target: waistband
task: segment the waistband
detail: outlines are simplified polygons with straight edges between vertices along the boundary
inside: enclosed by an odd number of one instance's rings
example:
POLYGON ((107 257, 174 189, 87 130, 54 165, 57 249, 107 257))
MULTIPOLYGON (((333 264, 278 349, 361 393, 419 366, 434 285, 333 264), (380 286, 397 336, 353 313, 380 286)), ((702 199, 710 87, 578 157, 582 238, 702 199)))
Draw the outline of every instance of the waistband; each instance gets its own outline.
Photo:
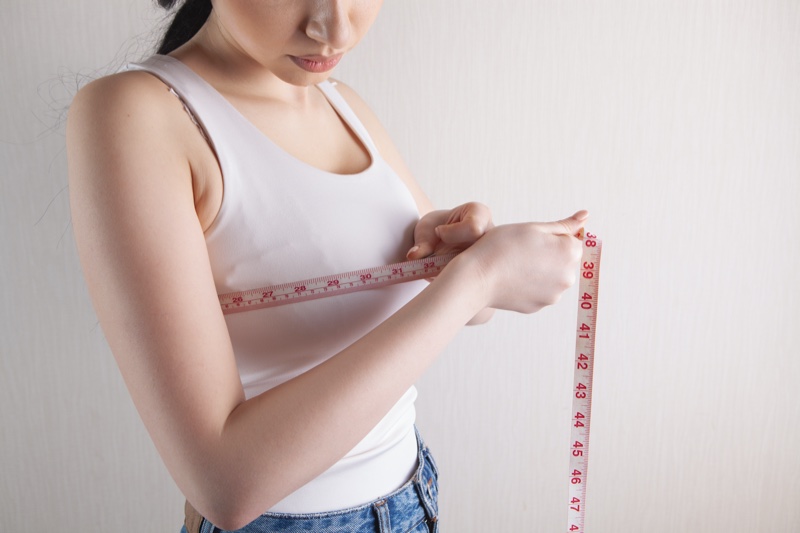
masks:
MULTIPOLYGON (((438 532, 438 469, 434 459, 417 430, 418 456, 418 466, 412 477, 401 487, 390 494, 366 504, 352 508, 329 512, 304 514, 264 513, 237 533, 259 533, 272 531, 334 533, 394 533, 407 531, 424 521, 428 523, 432 532, 438 532)), ((185 528, 188 533, 224 533, 201 516, 187 501, 185 507, 186 515, 185 528)))

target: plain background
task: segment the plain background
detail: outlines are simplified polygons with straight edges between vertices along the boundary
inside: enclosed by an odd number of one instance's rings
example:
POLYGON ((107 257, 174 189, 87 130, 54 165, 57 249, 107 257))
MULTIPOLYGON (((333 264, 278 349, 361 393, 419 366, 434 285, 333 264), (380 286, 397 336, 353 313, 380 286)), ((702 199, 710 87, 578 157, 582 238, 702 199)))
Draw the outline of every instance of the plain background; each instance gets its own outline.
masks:
MULTIPOLYGON (((335 74, 359 90, 382 119, 426 191, 441 208, 476 199, 492 206, 497 222, 557 219, 585 207, 592 212, 589 228, 604 239, 587 523, 589 533, 647 532, 800 532, 800 305, 800 213, 800 3, 796 0, 492 0, 388 0, 372 32, 335 74)), ((146 0, 2 1, 0 160, 0 291, 0 362, 0 530, 10 532, 179 531, 183 501, 160 461, 132 405, 89 302, 71 234, 62 117, 77 84, 149 54, 163 16, 146 0)), ((442 523, 447 533, 566 531, 571 378, 577 294, 574 288, 555 306, 530 317, 501 313, 488 325, 465 330, 419 384, 418 423, 443 469, 442 523)))

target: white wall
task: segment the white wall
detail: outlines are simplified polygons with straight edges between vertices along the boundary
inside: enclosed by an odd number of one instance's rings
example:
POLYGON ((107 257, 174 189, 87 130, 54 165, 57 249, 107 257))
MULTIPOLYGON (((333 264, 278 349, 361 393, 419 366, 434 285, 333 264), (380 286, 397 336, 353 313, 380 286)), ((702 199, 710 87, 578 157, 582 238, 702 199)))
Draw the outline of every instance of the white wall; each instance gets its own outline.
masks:
MULTIPOLYGON (((800 356, 800 275, 800 214, 800 3, 795 0, 597 0, 589 3, 548 0, 388 0, 374 30, 337 73, 371 102, 430 196, 442 207, 477 198, 493 207, 498 222, 558 218, 584 207, 593 212, 589 227, 605 239, 587 523, 589 533, 648 532, 795 532, 800 530, 800 356)), ((137 417, 94 316, 80 273, 69 223, 62 124, 57 121, 78 72, 87 73, 145 54, 160 15, 144 0, 111 3, 99 0, 16 2, 2 0, 0 148, 1 358, 0 391, 0 531, 179 531, 183 504, 137 417)), ((576 289, 558 305, 533 316, 498 315, 490 325, 465 330, 420 384, 419 425, 443 468, 442 523, 446 532, 565 531, 571 376, 576 289)))

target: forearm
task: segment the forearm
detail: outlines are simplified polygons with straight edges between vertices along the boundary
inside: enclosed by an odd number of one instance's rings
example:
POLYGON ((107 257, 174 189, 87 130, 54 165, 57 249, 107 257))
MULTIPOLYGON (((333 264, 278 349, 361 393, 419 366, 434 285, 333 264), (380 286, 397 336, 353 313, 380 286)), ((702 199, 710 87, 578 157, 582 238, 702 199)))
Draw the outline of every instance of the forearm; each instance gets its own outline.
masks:
POLYGON ((420 294, 373 331, 329 360, 296 378, 239 405, 229 416, 215 450, 209 459, 216 474, 206 479, 215 481, 205 492, 206 504, 225 517, 252 518, 324 471, 356 445, 381 419, 433 361, 460 329, 486 305, 477 275, 468 263, 470 259, 460 257, 420 294), (216 493, 216 486, 225 488, 216 493))

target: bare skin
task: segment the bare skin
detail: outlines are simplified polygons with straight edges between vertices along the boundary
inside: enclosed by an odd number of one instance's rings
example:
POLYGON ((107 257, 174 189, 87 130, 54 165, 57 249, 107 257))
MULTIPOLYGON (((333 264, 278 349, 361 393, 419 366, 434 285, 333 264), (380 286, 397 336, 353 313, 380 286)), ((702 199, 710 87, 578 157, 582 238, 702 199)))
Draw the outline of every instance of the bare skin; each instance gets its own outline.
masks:
MULTIPOLYGON (((160 81, 145 72, 127 72, 94 81, 78 93, 70 110, 67 133, 72 213, 78 249, 96 312, 135 404, 167 468, 186 497, 201 514, 223 529, 238 529, 335 463, 360 441, 431 364, 460 329, 473 318, 486 319, 486 307, 531 313, 555 302, 574 281, 581 243, 574 237, 587 218, 584 211, 558 222, 493 226, 488 208, 476 203, 435 212, 374 115, 353 90, 340 83, 339 89, 370 132, 382 155, 406 183, 423 214, 409 258, 452 249, 465 250, 425 290, 369 334, 316 368, 256 397, 245 400, 227 330, 217 298, 203 234, 219 211, 224 185, 215 156, 181 106, 160 81)), ((195 38, 173 54, 207 80, 265 134, 290 153, 316 167, 339 173, 357 172, 368 166, 370 157, 313 84, 328 76, 304 71, 285 58, 287 54, 342 53, 354 47, 372 23, 380 3, 369 0, 237 1, 216 3, 211 19, 195 38), (275 24, 277 29, 268 40, 259 36, 265 24, 275 24)))

